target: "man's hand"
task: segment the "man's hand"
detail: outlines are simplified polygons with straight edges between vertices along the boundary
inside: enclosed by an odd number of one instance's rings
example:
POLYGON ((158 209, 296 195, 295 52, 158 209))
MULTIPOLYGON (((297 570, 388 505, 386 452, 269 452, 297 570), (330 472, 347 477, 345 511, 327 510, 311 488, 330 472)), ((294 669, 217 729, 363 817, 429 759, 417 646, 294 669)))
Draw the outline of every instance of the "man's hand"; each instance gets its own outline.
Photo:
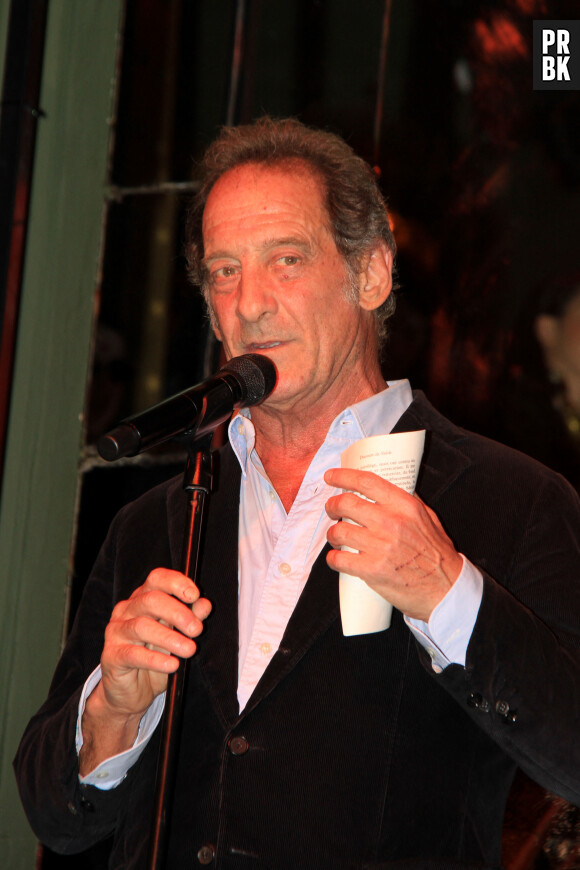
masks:
POLYGON ((349 491, 330 498, 326 505, 327 515, 338 522, 328 530, 327 539, 335 547, 347 546, 359 551, 354 553, 337 549, 328 552, 327 561, 331 568, 362 578, 378 593, 409 617, 427 622, 432 612, 459 576, 463 562, 444 530, 435 513, 416 496, 412 496, 371 472, 339 468, 327 471, 324 478, 329 485, 349 491), (356 525, 342 520, 352 520, 356 525))
POLYGON ((128 600, 119 602, 115 607, 105 633, 105 642, 101 658, 102 680, 88 698, 82 721, 84 743, 80 755, 80 773, 85 775, 103 760, 128 748, 134 743, 141 718, 155 697, 166 689, 168 674, 177 671, 180 658, 189 658, 196 652, 196 644, 194 640, 203 630, 203 621, 211 611, 210 601, 200 597, 200 592, 191 580, 179 572, 160 568, 151 572, 144 584, 135 590, 128 600))

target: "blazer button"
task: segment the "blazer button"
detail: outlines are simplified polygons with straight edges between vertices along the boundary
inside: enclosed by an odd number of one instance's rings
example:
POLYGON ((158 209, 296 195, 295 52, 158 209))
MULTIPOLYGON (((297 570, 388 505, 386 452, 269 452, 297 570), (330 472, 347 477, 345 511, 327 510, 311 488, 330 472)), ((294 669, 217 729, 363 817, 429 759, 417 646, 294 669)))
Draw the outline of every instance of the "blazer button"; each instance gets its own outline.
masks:
POLYGON ((231 754, 235 756, 239 756, 243 755, 248 751, 249 747, 249 743, 247 739, 243 736, 236 736, 229 739, 228 746, 231 754))
POLYGON ((496 704, 496 712, 503 718, 505 722, 512 724, 517 721, 517 710, 512 710, 509 705, 508 701, 499 700, 496 704))
POLYGON ((215 851, 213 846, 209 844, 206 844, 199 849, 197 856, 199 863, 203 865, 207 865, 211 864, 214 860, 215 856, 215 851))
POLYGON ((483 712, 488 712, 490 708, 489 702, 479 693, 470 693, 467 699, 467 703, 470 707, 481 710, 483 712))

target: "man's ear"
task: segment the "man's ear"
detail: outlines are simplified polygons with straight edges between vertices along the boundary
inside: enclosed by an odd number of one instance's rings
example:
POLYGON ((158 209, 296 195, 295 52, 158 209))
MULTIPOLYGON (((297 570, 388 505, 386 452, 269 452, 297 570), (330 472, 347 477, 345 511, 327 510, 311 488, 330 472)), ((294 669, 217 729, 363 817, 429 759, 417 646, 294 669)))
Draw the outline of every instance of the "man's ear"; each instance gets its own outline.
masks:
POLYGON ((393 270, 393 254, 385 242, 381 241, 372 251, 366 260, 365 267, 359 276, 359 305, 365 310, 371 311, 377 309, 387 300, 393 286, 392 274, 393 270))

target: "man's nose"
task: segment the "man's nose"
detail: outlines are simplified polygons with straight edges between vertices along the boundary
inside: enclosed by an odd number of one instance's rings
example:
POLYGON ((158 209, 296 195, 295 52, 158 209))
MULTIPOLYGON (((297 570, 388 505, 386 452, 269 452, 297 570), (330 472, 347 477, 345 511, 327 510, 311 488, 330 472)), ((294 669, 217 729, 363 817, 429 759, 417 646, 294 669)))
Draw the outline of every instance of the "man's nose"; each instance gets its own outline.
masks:
POLYGON ((249 266, 242 269, 237 289, 237 313, 240 318, 249 322, 256 322, 266 314, 273 314, 277 309, 277 302, 273 282, 266 269, 255 266, 249 266))

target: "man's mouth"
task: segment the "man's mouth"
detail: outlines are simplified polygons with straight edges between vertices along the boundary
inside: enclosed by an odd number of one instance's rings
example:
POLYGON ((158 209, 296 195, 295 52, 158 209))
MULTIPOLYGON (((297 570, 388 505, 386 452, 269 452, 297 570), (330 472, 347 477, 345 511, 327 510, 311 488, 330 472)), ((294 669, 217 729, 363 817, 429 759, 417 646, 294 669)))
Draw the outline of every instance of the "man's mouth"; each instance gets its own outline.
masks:
POLYGON ((248 347, 249 352, 252 352, 260 350, 268 350, 279 346, 283 342, 279 341, 270 341, 272 342, 256 343, 251 343, 248 347))

